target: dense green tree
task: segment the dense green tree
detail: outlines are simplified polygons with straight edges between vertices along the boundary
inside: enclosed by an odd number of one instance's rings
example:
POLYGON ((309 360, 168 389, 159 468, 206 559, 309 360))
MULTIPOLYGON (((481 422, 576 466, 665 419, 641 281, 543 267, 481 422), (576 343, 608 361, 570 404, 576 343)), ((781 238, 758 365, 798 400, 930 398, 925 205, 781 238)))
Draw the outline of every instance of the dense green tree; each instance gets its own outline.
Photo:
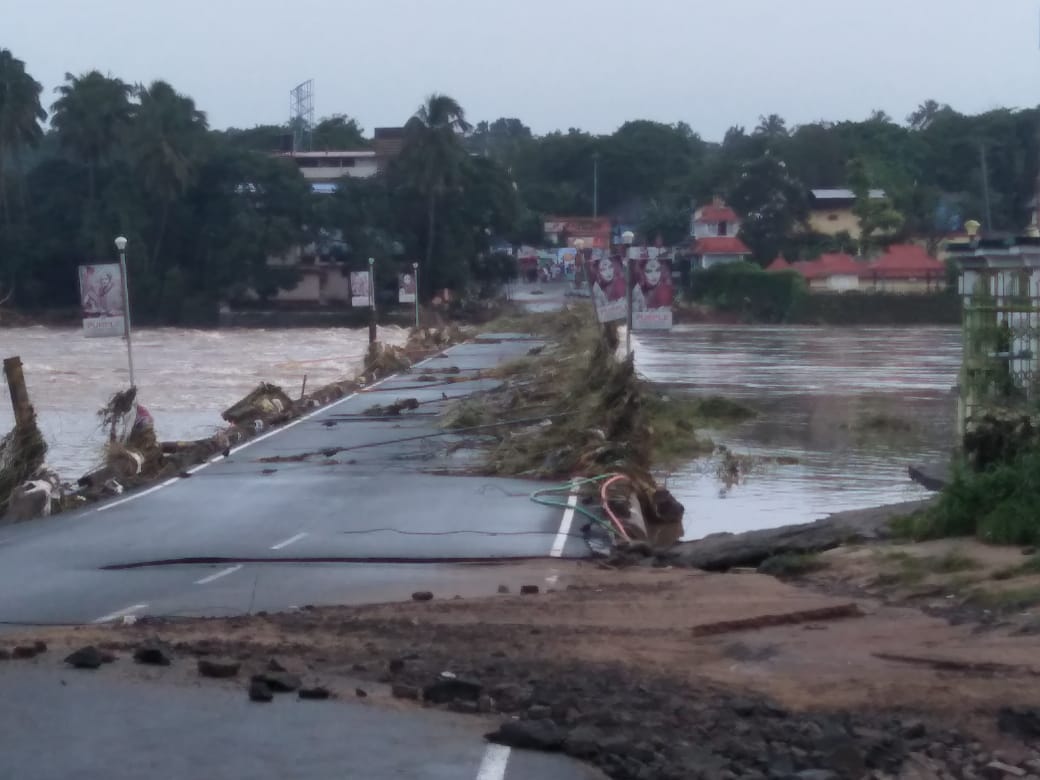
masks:
POLYGON ((291 151, 291 131, 287 125, 276 125, 268 124, 246 129, 234 128, 229 128, 222 133, 231 146, 238 149, 269 153, 291 151))
POLYGON ((793 236, 804 230, 808 209, 805 185, 793 177, 782 160, 768 154, 745 165, 735 186, 729 193, 729 201, 743 216, 741 236, 760 264, 768 263, 786 248, 793 236))
POLYGON ((88 198, 92 203, 96 195, 96 181, 98 169, 120 148, 124 133, 130 122, 131 111, 130 98, 132 87, 117 78, 107 77, 95 70, 81 76, 66 73, 66 83, 57 88, 60 97, 52 106, 52 125, 57 132, 60 145, 88 169, 88 198))
POLYGON ((0 212, 5 226, 10 228, 11 222, 7 168, 8 164, 18 164, 25 149, 37 146, 43 135, 41 123, 46 117, 46 113, 40 105, 40 95, 43 87, 25 71, 24 63, 6 49, 0 49, 0 212))
POLYGON ((514 164, 521 150, 533 141, 533 136, 530 129, 517 118, 500 118, 491 122, 483 121, 477 123, 466 139, 466 147, 470 152, 492 158, 501 165, 508 168, 514 164))
POLYGON ((311 131, 311 148, 319 151, 328 150, 345 150, 365 148, 369 145, 362 128, 356 120, 343 114, 334 114, 319 121, 311 131))
POLYGON ((650 243, 656 243, 659 238, 663 245, 670 246, 682 244, 689 238, 691 213, 688 203, 684 200, 669 202, 655 199, 650 201, 638 226, 639 233, 650 243))
POLYGON ((141 178, 144 190, 155 205, 159 218, 149 242, 151 246, 150 258, 153 265, 158 266, 171 210, 193 183, 208 140, 205 114, 197 110, 192 99, 178 93, 165 81, 156 81, 147 87, 137 86, 134 91, 137 102, 133 107, 127 140, 127 154, 134 169, 141 178))
MULTIPOLYGON (((425 207, 424 272, 421 277, 425 292, 429 293, 442 274, 435 260, 438 208, 450 189, 458 186, 463 164, 466 156, 461 137, 470 129, 463 109, 452 97, 433 93, 406 124, 404 146, 394 165, 399 180, 421 196, 425 207)), ((442 265, 447 259, 442 255, 436 259, 442 265)))
POLYGON ((894 207, 889 197, 871 197, 872 182, 864 161, 856 157, 849 162, 847 180, 856 197, 853 210, 859 221, 860 229, 860 248, 867 254, 878 247, 886 238, 890 238, 903 227, 905 219, 894 207))

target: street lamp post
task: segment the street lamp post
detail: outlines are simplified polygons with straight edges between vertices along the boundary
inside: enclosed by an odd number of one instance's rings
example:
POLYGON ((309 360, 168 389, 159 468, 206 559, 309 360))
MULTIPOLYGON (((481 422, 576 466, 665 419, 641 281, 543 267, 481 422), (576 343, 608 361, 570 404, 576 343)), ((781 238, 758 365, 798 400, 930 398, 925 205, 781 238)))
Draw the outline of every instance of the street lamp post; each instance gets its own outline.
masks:
POLYGON ((412 264, 413 272, 413 280, 415 288, 415 298, 414 302, 415 310, 415 326, 417 330, 420 326, 419 280, 419 263, 414 260, 412 264))
POLYGON ((371 257, 368 259, 369 271, 369 289, 370 307, 369 344, 375 344, 377 340, 377 318, 375 288, 374 269, 375 259, 371 257))
POLYGON ((626 290, 626 357, 631 356, 631 336, 633 324, 633 313, 632 262, 630 256, 630 249, 635 237, 633 231, 627 230, 622 234, 622 243, 625 248, 626 290))
POLYGON ((127 345, 130 388, 136 387, 132 349, 132 337, 131 314, 128 279, 125 251, 128 241, 124 236, 120 236, 113 240, 120 257, 120 268, 123 286, 124 308, 124 335, 127 345))

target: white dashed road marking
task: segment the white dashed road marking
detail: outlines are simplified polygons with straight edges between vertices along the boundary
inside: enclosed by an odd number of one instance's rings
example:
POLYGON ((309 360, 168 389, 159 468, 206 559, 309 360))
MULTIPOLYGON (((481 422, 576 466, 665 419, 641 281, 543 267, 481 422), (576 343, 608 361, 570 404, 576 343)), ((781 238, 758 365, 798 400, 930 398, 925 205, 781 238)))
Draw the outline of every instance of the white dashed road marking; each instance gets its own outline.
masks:
POLYGON ((552 557, 561 557, 570 534, 572 524, 578 497, 575 492, 568 496, 567 507, 563 514, 559 530, 555 538, 549 554, 552 557))
POLYGON ((93 622, 97 624, 113 621, 131 614, 132 613, 143 609, 147 607, 147 604, 137 604, 109 614, 96 619, 93 622))
POLYGON ((280 550, 302 539, 308 535, 307 532, 302 532, 274 545, 269 549, 273 550, 280 550))
POLYGON ((491 744, 487 748, 477 774, 476 780, 504 780, 511 749, 506 746, 491 744))

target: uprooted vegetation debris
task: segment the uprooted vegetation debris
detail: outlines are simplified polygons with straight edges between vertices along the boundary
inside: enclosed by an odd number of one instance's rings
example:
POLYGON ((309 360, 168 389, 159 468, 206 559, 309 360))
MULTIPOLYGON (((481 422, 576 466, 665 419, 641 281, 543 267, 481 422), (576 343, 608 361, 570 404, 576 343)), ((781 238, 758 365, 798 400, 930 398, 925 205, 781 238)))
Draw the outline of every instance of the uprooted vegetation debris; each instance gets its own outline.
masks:
POLYGON ((586 307, 570 307, 557 312, 499 321, 490 326, 497 332, 509 330, 546 335, 548 344, 534 347, 529 354, 484 373, 502 381, 496 387, 461 400, 447 410, 441 423, 445 429, 459 431, 487 427, 486 435, 471 444, 484 450, 484 462, 475 470, 488 475, 552 479, 580 479, 579 503, 605 503, 623 526, 639 528, 641 519, 654 542, 674 541, 676 529, 681 532, 681 506, 655 482, 651 469, 712 452, 715 445, 699 431, 710 423, 718 426, 749 418, 753 411, 725 399, 688 397, 675 393, 664 393, 636 375, 632 358, 619 359, 616 329, 597 325, 586 307), (613 481, 600 496, 601 481, 616 474, 624 478, 613 481), (673 532, 661 537, 649 531, 664 524, 673 532), (627 523, 634 511, 639 517, 627 523))
MULTIPOLYGON (((37 477, 44 466, 44 460, 47 450, 47 445, 35 422, 35 414, 29 424, 16 425, 7 435, 0 439, 0 518, 9 515, 12 520, 28 519, 21 517, 20 511, 14 512, 10 505, 15 497, 15 492, 37 477)), ((47 499, 49 503, 49 489, 47 499)))

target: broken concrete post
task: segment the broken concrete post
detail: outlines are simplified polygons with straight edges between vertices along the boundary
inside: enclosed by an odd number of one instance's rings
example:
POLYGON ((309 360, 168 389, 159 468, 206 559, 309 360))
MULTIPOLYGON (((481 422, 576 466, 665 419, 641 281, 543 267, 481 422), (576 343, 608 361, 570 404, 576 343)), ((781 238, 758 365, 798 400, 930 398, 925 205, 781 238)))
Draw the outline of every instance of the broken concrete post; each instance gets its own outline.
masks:
POLYGON ((3 365, 12 403, 16 428, 24 428, 35 425, 34 412, 30 403, 21 363, 20 357, 15 356, 4 359, 3 365))
POLYGON ((7 519, 26 519, 49 510, 49 490, 43 489, 38 490, 34 483, 22 487, 26 500, 20 502, 17 511, 12 512, 12 502, 16 490, 42 467, 47 447, 36 425, 35 414, 30 403, 19 356, 4 359, 4 373, 8 383, 15 420, 13 431, 0 439, 0 515, 7 519))

